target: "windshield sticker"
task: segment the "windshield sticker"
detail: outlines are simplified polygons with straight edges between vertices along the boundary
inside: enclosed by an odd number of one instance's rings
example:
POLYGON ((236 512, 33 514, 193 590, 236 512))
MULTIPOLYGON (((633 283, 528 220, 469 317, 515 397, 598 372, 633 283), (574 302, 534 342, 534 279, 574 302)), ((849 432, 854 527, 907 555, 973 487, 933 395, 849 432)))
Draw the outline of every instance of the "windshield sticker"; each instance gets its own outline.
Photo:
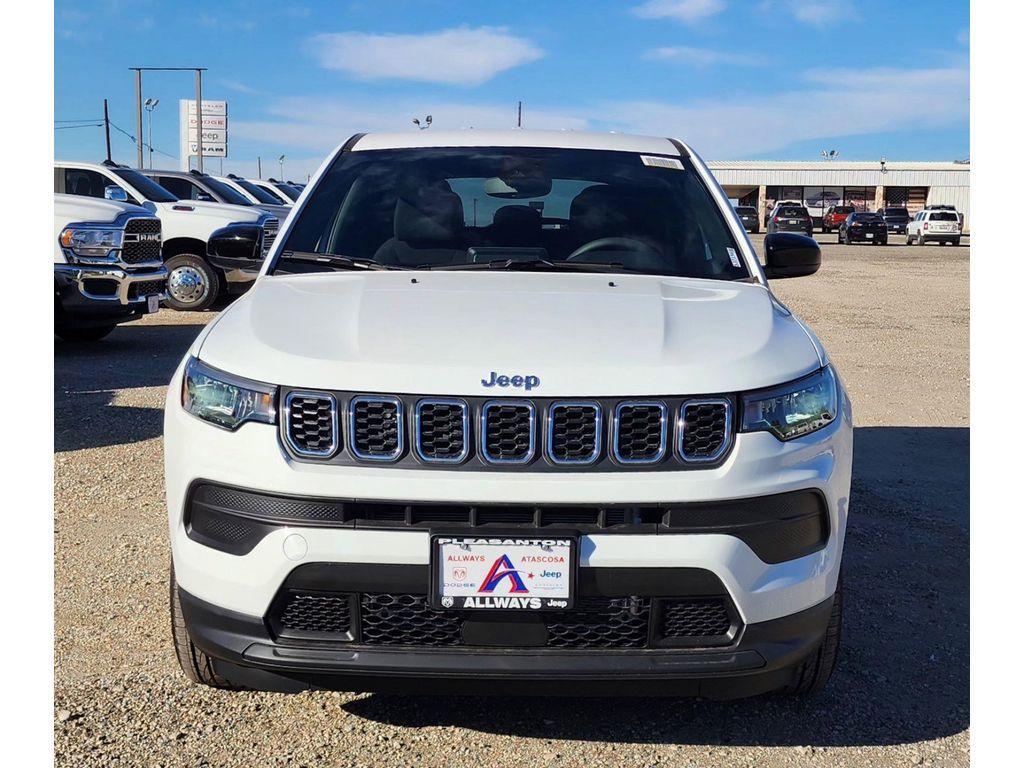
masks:
POLYGON ((654 167, 678 170, 684 170, 683 163, 678 158, 660 157, 656 156, 640 155, 641 159, 644 165, 654 167))
POLYGON ((741 267, 741 263, 738 255, 735 249, 731 247, 727 247, 726 250, 729 256, 731 262, 734 267, 739 268, 741 267))

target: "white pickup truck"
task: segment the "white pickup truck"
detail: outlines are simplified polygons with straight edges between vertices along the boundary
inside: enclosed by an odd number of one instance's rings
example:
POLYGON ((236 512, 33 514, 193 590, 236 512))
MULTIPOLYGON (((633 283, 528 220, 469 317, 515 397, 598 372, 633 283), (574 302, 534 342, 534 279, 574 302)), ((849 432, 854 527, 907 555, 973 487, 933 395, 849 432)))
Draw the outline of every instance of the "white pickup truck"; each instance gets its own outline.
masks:
POLYGON ((146 209, 125 203, 56 194, 54 198, 54 312, 55 334, 68 341, 95 341, 109 334, 117 324, 130 321, 158 310, 160 300, 165 297, 167 274, 161 255, 161 221, 146 209))
POLYGON ((224 271, 213 266, 207 258, 207 245, 211 233, 231 223, 251 223, 260 226, 264 253, 273 241, 278 229, 278 219, 254 208, 191 200, 183 201, 137 170, 118 164, 56 161, 54 167, 55 192, 125 202, 144 207, 161 220, 163 234, 163 257, 169 273, 167 304, 177 310, 203 310, 210 307, 221 292, 238 293, 248 288, 257 275, 249 270, 224 271))
MULTIPOLYGON (((763 267, 728 199, 701 159, 679 140, 577 131, 464 131, 356 135, 336 150, 297 202, 253 287, 199 334, 172 378, 164 412, 165 475, 171 551, 172 630, 181 667, 192 680, 219 687, 412 691, 429 687, 456 690, 737 697, 781 689, 802 695, 824 687, 835 664, 842 616, 841 560, 850 498, 853 434, 850 398, 820 341, 774 294, 770 280, 813 274, 822 255, 813 238, 784 231, 766 235, 763 267)), ((253 226, 235 224, 213 238, 210 258, 249 264, 259 252, 253 226)))

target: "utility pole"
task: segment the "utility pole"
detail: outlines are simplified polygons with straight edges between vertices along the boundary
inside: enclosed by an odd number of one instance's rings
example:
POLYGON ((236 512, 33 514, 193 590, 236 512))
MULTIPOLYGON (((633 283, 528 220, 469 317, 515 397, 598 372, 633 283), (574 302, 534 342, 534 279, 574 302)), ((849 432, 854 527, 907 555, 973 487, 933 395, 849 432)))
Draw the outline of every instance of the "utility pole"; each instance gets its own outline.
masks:
POLYGON ((258 167, 258 178, 262 180, 261 158, 260 156, 257 157, 258 167))
POLYGON ((135 84, 136 92, 135 96, 136 104, 136 133, 135 138, 137 149, 137 167, 140 169, 144 167, 143 148, 141 139, 143 130, 142 105, 142 68, 135 68, 135 84))
POLYGON ((107 161, 112 161, 110 135, 110 127, 108 111, 108 102, 106 98, 104 98, 104 120, 106 144, 106 157, 107 161))
POLYGON ((202 74, 202 70, 197 68, 195 71, 196 93, 197 140, 197 168, 201 174, 203 171, 203 149, 202 134, 203 130, 202 109, 202 84, 201 80, 202 74))
POLYGON ((518 108, 517 127, 522 129, 522 103, 521 99, 518 103, 518 108))

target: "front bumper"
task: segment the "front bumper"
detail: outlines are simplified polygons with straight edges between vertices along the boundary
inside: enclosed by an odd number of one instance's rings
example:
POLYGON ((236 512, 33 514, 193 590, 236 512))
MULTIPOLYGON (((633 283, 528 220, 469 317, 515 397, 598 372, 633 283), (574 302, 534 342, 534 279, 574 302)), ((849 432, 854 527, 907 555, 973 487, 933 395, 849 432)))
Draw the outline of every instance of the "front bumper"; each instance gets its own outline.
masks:
POLYGON ((794 665, 815 651, 825 635, 834 597, 830 596, 793 616, 743 626, 726 647, 567 651, 541 648, 439 648, 375 647, 360 643, 295 643, 277 639, 264 620, 222 609, 179 589, 182 610, 192 642, 213 658, 216 671, 234 683, 262 690, 296 691, 314 687, 352 691, 487 693, 566 695, 680 695, 730 699, 777 690, 791 682, 794 665))
POLYGON ((114 266, 54 264, 56 298, 62 315, 77 322, 86 322, 92 320, 118 322, 135 318, 147 312, 147 296, 155 295, 162 299, 166 298, 167 270, 162 266, 130 271, 114 266))

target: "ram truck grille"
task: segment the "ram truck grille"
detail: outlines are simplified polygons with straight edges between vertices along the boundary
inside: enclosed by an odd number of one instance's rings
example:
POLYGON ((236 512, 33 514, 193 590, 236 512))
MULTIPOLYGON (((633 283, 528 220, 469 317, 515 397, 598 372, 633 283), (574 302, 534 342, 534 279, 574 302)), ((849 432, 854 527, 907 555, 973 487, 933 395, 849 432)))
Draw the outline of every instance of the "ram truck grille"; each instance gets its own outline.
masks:
POLYGON ((121 260, 127 264, 135 264, 147 262, 161 262, 161 221, 156 218, 131 218, 126 223, 121 252, 121 260))

